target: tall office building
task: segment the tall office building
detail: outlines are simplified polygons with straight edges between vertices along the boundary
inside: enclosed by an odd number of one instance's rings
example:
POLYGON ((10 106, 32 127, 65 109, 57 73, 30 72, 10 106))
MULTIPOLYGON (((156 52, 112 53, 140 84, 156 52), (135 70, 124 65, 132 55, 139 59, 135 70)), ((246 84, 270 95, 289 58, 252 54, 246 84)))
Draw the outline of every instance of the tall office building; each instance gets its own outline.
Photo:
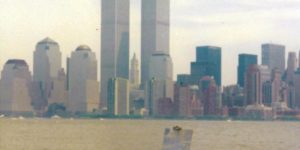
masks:
POLYGON ((111 78, 108 85, 108 113, 112 115, 129 115, 130 113, 130 107, 129 96, 130 92, 129 81, 128 79, 116 78, 111 78))
POLYGON ((300 91, 299 93, 300 85, 300 69, 299 67, 295 73, 294 78, 294 88, 295 92, 294 94, 295 98, 294 101, 292 101, 288 102, 288 106, 291 108, 296 109, 300 109, 300 91))
POLYGON ((4 66, 1 76, 2 77, 0 81, 0 113, 2 113, 10 115, 21 115, 30 113, 30 111, 32 115, 33 109, 31 103, 32 98, 31 95, 32 90, 31 89, 31 74, 29 70, 29 68, 27 64, 24 60, 12 59, 13 60, 8 60, 4 66))
POLYGON ((218 113, 218 88, 216 84, 214 79, 212 77, 206 76, 202 78, 199 83, 200 95, 200 99, 202 100, 203 106, 203 114, 206 115, 217 115, 218 113))
POLYGON ((138 89, 140 84, 140 74, 139 67, 139 63, 136 57, 136 54, 134 54, 133 58, 131 60, 130 76, 130 79, 131 87, 135 87, 134 88, 138 89))
POLYGON ((257 103, 258 104, 262 104, 261 99, 262 94, 262 90, 260 84, 261 86, 261 77, 259 67, 258 65, 250 65, 247 70, 245 78, 245 87, 246 101, 245 105, 252 105, 257 103))
POLYGON ((97 80, 97 62, 95 53, 91 51, 89 47, 85 45, 80 45, 76 50, 72 52, 71 57, 69 60, 68 68, 69 74, 68 82, 69 92, 69 102, 68 111, 73 112, 92 112, 95 110, 99 109, 99 83, 97 80))
POLYGON ((157 51, 162 51, 166 54, 169 54, 170 40, 170 0, 142 0, 142 20, 141 25, 142 23, 141 32, 141 71, 141 80, 142 84, 143 84, 149 80, 149 72, 150 64, 149 64, 152 54, 157 51))
POLYGON ((288 84, 292 84, 293 82, 293 80, 294 74, 297 68, 297 57, 295 52, 289 52, 288 57, 288 61, 286 75, 286 81, 288 84))
POLYGON ((101 107, 107 107, 107 94, 108 81, 112 78, 118 77, 126 79, 129 79, 129 22, 129 18, 130 0, 102 0, 102 11, 101 40, 101 107))
POLYGON ((202 114, 202 110, 201 103, 199 97, 199 87, 195 85, 196 86, 192 86, 186 85, 188 86, 177 84, 175 85, 174 102, 176 105, 177 114, 181 117, 189 117, 198 116, 202 114))
POLYGON ((154 78, 158 80, 168 80, 172 81, 173 79, 173 63, 171 57, 167 54, 163 52, 158 51, 154 53, 153 53, 150 59, 149 77, 150 78, 147 80, 152 80, 150 79, 154 78))
POLYGON ((277 103, 275 102, 280 102, 282 101, 282 97, 281 97, 280 93, 282 86, 281 71, 280 73, 279 69, 276 68, 272 70, 272 80, 271 78, 272 82, 272 104, 277 103))
POLYGON ((149 112, 149 115, 154 116, 159 116, 159 101, 163 99, 170 99, 172 100, 174 96, 173 92, 173 81, 167 80, 158 80, 154 78, 150 80, 145 84, 145 91, 144 89, 145 95, 145 104, 146 108, 149 112), (170 87, 171 85, 172 87, 170 87))
POLYGON ((248 67, 253 64, 257 64, 257 55, 247 54, 240 54, 239 56, 238 73, 238 85, 242 87, 244 87, 245 75, 245 73, 248 67))
POLYGON ((203 46, 201 47, 197 47, 196 62, 192 62, 191 65, 191 81, 192 83, 197 85, 201 78, 205 76, 212 76, 215 80, 217 85, 220 86, 222 85, 221 76, 222 76, 221 69, 222 69, 221 62, 221 49, 220 47, 210 46, 203 46))
POLYGON ((36 48, 34 52, 33 73, 33 86, 34 90, 33 103, 35 110, 43 112, 45 109, 48 103, 49 96, 51 95, 52 85, 53 79, 57 78, 59 73, 62 68, 61 61, 62 63, 62 55, 60 51, 59 44, 53 40, 48 37, 37 43, 36 48))
POLYGON ((282 74, 284 73, 285 69, 285 46, 276 44, 263 44, 262 47, 262 65, 264 65, 268 66, 271 70, 275 68, 278 68, 282 74))

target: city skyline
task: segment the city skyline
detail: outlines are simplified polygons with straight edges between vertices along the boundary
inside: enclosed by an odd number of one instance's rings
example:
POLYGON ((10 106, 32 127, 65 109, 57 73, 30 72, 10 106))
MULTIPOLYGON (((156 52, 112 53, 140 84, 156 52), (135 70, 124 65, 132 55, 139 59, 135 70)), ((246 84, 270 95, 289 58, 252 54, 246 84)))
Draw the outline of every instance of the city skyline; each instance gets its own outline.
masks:
MULTIPOLYGON (((280 0, 274 1, 267 1, 263 3, 258 1, 243 1, 235 2, 231 0, 224 2, 211 2, 195 0, 189 2, 181 1, 171 2, 171 46, 170 50, 174 63, 174 81, 177 74, 189 73, 189 63, 195 59, 195 47, 203 45, 214 45, 222 47, 223 61, 223 85, 236 84, 236 72, 238 53, 244 53, 257 54, 260 61, 261 55, 261 44, 270 42, 286 45, 287 52, 292 51, 298 52, 300 45, 291 37, 296 37, 297 27, 300 23, 297 21, 300 17, 296 15, 300 7, 300 3, 294 0, 284 1, 280 0), (211 11, 217 9, 219 11, 211 11), (251 21, 255 18, 255 22, 251 21)), ((21 58, 27 61, 32 72, 32 54, 36 42, 47 36, 51 37, 60 44, 63 57, 63 61, 80 43, 85 43, 90 46, 96 53, 98 62, 100 61, 99 53, 96 49, 100 49, 99 39, 100 35, 100 1, 96 0, 85 2, 81 1, 75 2, 67 0, 63 2, 55 0, 50 2, 36 1, 33 3, 24 2, 19 0, 0 0, 0 39, 2 42, 0 44, 0 67, 10 58, 21 58)), ((140 29, 140 0, 135 0, 131 2, 132 6, 131 15, 131 46, 130 50, 131 56, 135 51, 140 57, 140 37, 139 33, 140 29)), ((65 66, 64 60, 62 65, 65 66)))

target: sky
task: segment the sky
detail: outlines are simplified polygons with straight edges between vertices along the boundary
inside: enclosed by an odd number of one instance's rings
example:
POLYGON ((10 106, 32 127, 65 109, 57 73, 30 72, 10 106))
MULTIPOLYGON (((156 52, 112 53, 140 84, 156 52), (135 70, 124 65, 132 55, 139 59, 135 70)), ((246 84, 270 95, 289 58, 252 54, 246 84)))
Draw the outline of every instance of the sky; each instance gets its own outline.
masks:
MULTIPOLYGON (((171 46, 171 54, 174 65, 174 81, 177 74, 185 74, 190 72, 190 62, 195 61, 195 46, 211 45, 222 47, 222 59, 223 85, 236 84, 238 53, 258 54, 260 63, 261 43, 273 43, 286 45, 286 51, 293 51, 298 52, 300 48, 300 0, 209 0, 171 0, 171 46)), ((0 70, 8 59, 14 58, 25 59, 32 69, 33 53, 36 43, 46 37, 50 37, 59 43, 63 56, 64 67, 65 65, 65 58, 69 56, 80 44, 88 44, 97 55, 98 61, 100 57, 100 48, 101 0, 0 0, 0 70)), ((131 0, 130 53, 140 55, 140 40, 141 0, 131 0)))

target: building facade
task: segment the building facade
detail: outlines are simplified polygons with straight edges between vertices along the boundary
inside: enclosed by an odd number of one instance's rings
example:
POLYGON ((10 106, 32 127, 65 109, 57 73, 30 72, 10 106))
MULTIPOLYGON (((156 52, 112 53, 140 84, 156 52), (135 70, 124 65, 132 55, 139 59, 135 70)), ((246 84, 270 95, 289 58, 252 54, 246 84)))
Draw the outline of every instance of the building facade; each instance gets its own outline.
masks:
POLYGON ((286 81, 285 79, 286 83, 287 83, 291 85, 293 84, 293 82, 294 74, 297 69, 297 56, 295 52, 289 52, 288 55, 288 61, 286 73, 286 81))
POLYGON ((71 57, 69 60, 68 68, 69 74, 68 82, 69 92, 68 111, 74 113, 78 112, 80 113, 91 112, 96 111, 99 107, 99 83, 97 80, 97 62, 95 54, 89 47, 85 45, 80 45, 76 50, 72 52, 71 57))
POLYGON ((116 78, 111 78, 108 85, 108 113, 112 115, 129 115, 130 113, 130 103, 129 99, 130 93, 130 84, 128 79, 116 78))
MULTIPOLYGON (((41 112, 45 111, 46 108, 48 104, 49 97, 50 95, 54 96, 56 96, 51 94, 52 88, 53 80, 58 78, 59 73, 62 68, 62 55, 60 51, 59 44, 50 38, 48 38, 48 37, 37 43, 33 58, 33 87, 34 89, 33 104, 36 111, 41 112)), ((56 97, 52 97, 53 100, 56 97)))
POLYGON ((140 85, 140 74, 139 67, 139 63, 136 57, 136 54, 134 54, 133 58, 131 60, 131 66, 130 75, 130 79, 131 87, 134 87, 132 88, 138 89, 140 85))
POLYGON ((31 74, 29 68, 27 64, 24 60, 15 59, 11 59, 6 62, 2 71, 0 83, 0 111, 1 115, 3 113, 9 115, 21 115, 32 114, 33 112, 33 108, 31 104, 32 100, 32 95, 31 74))
POLYGON ((253 64, 257 64, 257 55, 247 54, 240 54, 239 57, 238 64, 239 62, 238 67, 238 85, 242 87, 244 87, 245 76, 245 72, 246 72, 248 67, 253 64))
POLYGON ((285 46, 277 44, 263 44, 262 47, 262 65, 268 66, 271 70, 275 68, 278 68, 282 74, 284 73, 285 69, 285 46))
POLYGON ((170 0, 142 0, 142 10, 141 33, 141 79, 142 85, 149 80, 149 72, 150 64, 149 64, 152 54, 157 51, 161 51, 165 53, 165 54, 169 54, 170 48, 170 0))
POLYGON ((210 116, 211 115, 218 115, 219 113, 220 107, 218 107, 218 88, 215 81, 212 77, 206 76, 201 79, 199 84, 200 94, 200 98, 202 102, 203 106, 203 114, 206 115, 210 116))
POLYGON ((191 79, 194 84, 197 84, 202 77, 207 76, 212 76, 215 80, 217 85, 220 86, 222 85, 222 79, 221 81, 222 72, 222 68, 221 61, 222 63, 221 54, 221 49, 220 47, 210 46, 202 46, 196 48, 196 62, 192 62, 191 65, 191 79))
POLYGON ((102 11, 101 16, 102 14, 101 35, 101 78, 100 76, 101 82, 101 107, 106 108, 107 106, 107 96, 108 92, 107 89, 108 85, 108 81, 112 78, 118 77, 126 79, 129 79, 129 36, 130 1, 128 0, 102 0, 102 11))

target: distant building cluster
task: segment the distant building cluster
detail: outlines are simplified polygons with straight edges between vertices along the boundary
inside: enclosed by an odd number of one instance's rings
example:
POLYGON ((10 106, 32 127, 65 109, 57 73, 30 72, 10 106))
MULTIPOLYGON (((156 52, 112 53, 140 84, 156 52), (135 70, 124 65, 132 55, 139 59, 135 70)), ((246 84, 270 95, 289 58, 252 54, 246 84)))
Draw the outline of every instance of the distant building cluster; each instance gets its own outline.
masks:
POLYGON ((66 60, 67 64, 66 70, 62 68, 62 56, 59 44, 50 38, 46 38, 37 43, 33 57, 33 72, 31 73, 25 60, 11 59, 6 62, 2 71, 0 83, 0 114, 15 115, 31 114, 41 116, 58 104, 65 111, 71 114, 90 113, 97 113, 118 116, 139 115, 153 117, 177 117, 190 118, 206 116, 218 116, 270 118, 285 115, 299 115, 300 105, 300 65, 295 52, 288 53, 287 69, 285 63, 285 46, 276 44, 262 44, 262 64, 259 66, 257 55, 249 54, 240 54, 237 70, 238 76, 236 85, 222 87, 222 48, 217 46, 196 46, 196 60, 190 64, 190 74, 179 74, 176 81, 173 80, 173 64, 170 52, 170 0, 142 0, 141 39, 141 64, 135 54, 130 62, 129 56, 130 52, 130 24, 129 20, 130 12, 130 0, 102 0, 102 10, 100 72, 99 83, 97 73, 98 67, 95 53, 86 45, 79 45, 66 60))

